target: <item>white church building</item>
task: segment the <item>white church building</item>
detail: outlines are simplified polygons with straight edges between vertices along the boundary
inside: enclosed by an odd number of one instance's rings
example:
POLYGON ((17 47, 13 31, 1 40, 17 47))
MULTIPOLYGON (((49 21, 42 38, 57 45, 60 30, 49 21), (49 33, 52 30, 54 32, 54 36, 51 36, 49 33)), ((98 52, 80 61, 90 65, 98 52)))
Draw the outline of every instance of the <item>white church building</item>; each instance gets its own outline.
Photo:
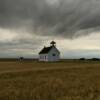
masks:
POLYGON ((44 61, 49 62, 52 61, 50 62, 55 61, 59 61, 60 59, 60 52, 56 47, 56 42, 53 41, 51 42, 49 47, 44 47, 39 53, 39 61, 44 61))

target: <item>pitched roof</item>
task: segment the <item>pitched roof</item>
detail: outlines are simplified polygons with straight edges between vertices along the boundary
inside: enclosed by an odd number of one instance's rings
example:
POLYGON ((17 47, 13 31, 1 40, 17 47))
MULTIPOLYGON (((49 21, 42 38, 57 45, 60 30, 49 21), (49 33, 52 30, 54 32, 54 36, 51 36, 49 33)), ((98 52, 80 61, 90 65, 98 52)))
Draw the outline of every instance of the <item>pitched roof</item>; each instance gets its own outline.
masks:
POLYGON ((39 53, 40 54, 47 54, 52 48, 52 46, 48 47, 44 47, 39 53))

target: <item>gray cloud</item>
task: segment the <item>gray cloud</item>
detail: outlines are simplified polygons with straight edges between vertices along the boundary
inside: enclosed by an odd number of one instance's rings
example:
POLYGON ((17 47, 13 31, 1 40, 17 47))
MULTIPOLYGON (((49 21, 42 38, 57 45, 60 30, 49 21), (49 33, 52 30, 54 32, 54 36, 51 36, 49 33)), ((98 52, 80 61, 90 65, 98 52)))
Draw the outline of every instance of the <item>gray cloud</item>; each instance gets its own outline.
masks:
POLYGON ((10 41, 7 40, 3 41, 0 42, 0 58, 3 57, 18 57, 22 56, 27 57, 32 57, 32 58, 37 56, 37 53, 38 55, 40 45, 44 44, 43 43, 42 38, 38 38, 34 37, 36 38, 32 37, 31 38, 29 37, 23 37, 19 35, 19 36, 14 39, 13 39, 10 41))
POLYGON ((45 35, 50 36, 48 35, 55 36, 65 36, 68 38, 72 38, 78 35, 76 34, 79 33, 78 36, 81 35, 85 35, 92 32, 93 31, 99 31, 100 23, 100 1, 98 0, 51 0, 53 1, 49 0, 3 0, 1 1, 0 2, 0 26, 5 28, 24 29, 25 29, 31 33, 33 33, 39 35, 45 35))

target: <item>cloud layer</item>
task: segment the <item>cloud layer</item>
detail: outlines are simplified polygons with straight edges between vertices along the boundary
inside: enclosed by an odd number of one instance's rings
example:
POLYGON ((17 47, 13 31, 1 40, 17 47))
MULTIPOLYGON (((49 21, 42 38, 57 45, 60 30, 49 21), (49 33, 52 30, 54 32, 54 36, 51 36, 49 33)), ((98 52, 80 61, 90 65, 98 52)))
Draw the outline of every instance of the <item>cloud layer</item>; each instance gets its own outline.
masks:
POLYGON ((68 38, 72 38, 77 36, 84 35, 91 33, 93 31, 99 31, 100 23, 100 0, 3 0, 1 1, 0 2, 0 26, 6 28, 23 29, 28 31, 31 33, 39 35, 44 35, 44 34, 48 36, 50 35, 53 36, 61 36, 61 37, 65 36, 68 38))
POLYGON ((65 55, 70 56, 72 57, 72 52, 77 55, 74 56, 78 56, 82 54, 82 52, 84 56, 86 54, 87 56, 92 55, 93 51, 96 56, 99 55, 99 51, 97 55, 96 52, 100 50, 98 42, 99 43, 100 42, 98 38, 99 38, 100 30, 100 0, 0 0, 0 51, 0 57, 10 56, 14 57, 15 56, 22 56, 20 55, 32 56, 38 54, 38 51, 44 46, 42 45, 48 44, 51 40, 52 39, 56 40, 58 44, 58 46, 64 56, 65 55), (84 38, 79 36, 85 36, 90 38, 84 42, 84 38), (74 38, 75 40, 68 41, 64 42, 64 39, 72 39, 74 38), (93 33, 93 40, 90 40, 93 33), (78 43, 76 37, 79 37, 78 43), (62 41, 63 44, 61 44, 61 41, 62 41), (78 51, 76 52, 78 53, 74 53, 74 52, 78 51), (88 52, 91 51, 91 53, 88 52), (65 53, 68 52, 68 54, 65 53))

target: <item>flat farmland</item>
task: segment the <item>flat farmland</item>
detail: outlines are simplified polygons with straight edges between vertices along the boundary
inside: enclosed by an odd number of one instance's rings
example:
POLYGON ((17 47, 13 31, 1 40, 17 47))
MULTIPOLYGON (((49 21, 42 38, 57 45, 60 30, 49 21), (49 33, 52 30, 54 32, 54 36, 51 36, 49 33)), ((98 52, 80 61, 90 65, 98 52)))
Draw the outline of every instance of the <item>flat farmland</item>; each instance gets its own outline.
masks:
POLYGON ((0 100, 100 100, 100 62, 98 61, 85 61, 73 60, 69 60, 58 62, 47 63, 29 60, 27 61, 13 61, 10 60, 6 61, 0 61, 0 100))

